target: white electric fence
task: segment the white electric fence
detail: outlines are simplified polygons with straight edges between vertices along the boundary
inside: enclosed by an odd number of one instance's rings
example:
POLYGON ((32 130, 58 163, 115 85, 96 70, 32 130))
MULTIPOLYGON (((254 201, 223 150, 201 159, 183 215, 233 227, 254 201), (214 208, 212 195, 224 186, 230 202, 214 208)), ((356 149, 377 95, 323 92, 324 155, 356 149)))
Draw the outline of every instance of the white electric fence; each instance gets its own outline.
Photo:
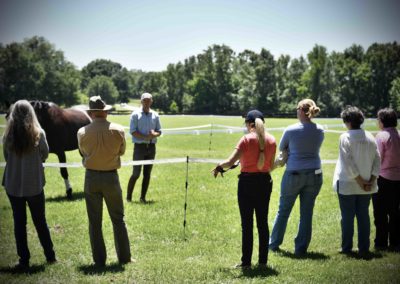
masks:
MULTIPOLYGON (((127 161, 121 162, 122 167, 130 166, 143 165, 167 164, 188 163, 198 163, 217 164, 225 160, 223 159, 217 159, 197 158, 193 158, 184 157, 180 158, 171 158, 151 160, 147 160, 127 161)), ((83 167, 82 162, 60 163, 55 163, 49 162, 47 163, 43 163, 43 166, 49 168, 79 168, 83 167)), ((337 160, 321 160, 322 164, 335 164, 337 160)), ((1 161, 0 166, 4 168, 6 163, 1 161)))

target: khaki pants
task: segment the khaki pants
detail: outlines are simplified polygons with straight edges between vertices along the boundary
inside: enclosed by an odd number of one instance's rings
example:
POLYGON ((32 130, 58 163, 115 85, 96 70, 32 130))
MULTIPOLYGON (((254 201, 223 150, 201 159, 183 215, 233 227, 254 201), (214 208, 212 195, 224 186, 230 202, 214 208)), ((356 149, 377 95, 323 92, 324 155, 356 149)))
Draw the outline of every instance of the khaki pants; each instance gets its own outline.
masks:
POLYGON ((106 261, 106 250, 102 230, 102 221, 103 199, 104 197, 113 226, 115 247, 118 259, 120 263, 124 263, 129 262, 131 257, 129 241, 126 226, 124 220, 124 212, 121 188, 117 171, 100 172, 100 171, 86 170, 84 190, 89 223, 89 233, 93 258, 95 264, 104 265, 106 261))

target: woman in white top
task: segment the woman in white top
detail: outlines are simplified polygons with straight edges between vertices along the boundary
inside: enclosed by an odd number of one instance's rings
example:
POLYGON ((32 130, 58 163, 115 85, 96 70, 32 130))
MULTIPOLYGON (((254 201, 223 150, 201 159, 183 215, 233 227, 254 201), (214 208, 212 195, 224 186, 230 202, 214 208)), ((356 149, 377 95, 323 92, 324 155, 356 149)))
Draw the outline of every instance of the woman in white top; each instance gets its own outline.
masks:
POLYGON ((339 158, 337 162, 333 181, 333 185, 335 190, 338 194, 341 213, 342 242, 341 249, 341 253, 351 253, 353 245, 354 223, 354 217, 357 217, 358 235, 358 250, 361 255, 369 252, 370 240, 370 221, 368 209, 372 193, 376 193, 378 189, 376 180, 380 169, 380 158, 376 143, 372 134, 359 128, 364 121, 363 113, 357 107, 349 106, 341 113, 341 117, 348 130, 340 136, 339 152, 339 158))

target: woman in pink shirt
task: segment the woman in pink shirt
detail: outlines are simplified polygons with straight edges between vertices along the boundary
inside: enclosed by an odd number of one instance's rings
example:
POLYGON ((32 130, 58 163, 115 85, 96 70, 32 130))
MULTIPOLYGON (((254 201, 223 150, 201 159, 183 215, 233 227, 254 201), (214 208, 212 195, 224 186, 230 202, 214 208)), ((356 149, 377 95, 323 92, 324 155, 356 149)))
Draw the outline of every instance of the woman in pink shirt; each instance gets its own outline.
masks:
POLYGON ((220 173, 224 172, 223 168, 228 168, 235 164, 236 160, 240 160, 241 170, 238 183, 238 200, 241 219, 242 233, 242 253, 241 262, 235 268, 247 269, 251 267, 251 263, 253 244, 253 216, 255 211, 256 216, 259 242, 259 251, 258 264, 260 268, 266 268, 268 255, 268 242, 269 238, 268 217, 268 210, 270 197, 272 189, 272 180, 269 173, 272 169, 274 161, 276 149, 276 142, 273 136, 265 132, 264 127, 264 116, 259 110, 253 110, 247 113, 245 120, 246 126, 249 133, 243 136, 238 143, 235 149, 229 158, 218 165, 213 171, 215 177, 220 173))
POLYGON ((373 195, 373 205, 376 230, 375 249, 387 249, 388 247, 396 251, 400 251, 400 165, 400 134, 396 128, 397 124, 397 116, 395 110, 388 108, 378 110, 377 118, 379 127, 381 130, 376 136, 376 140, 381 157, 381 168, 378 180, 378 192, 373 195))

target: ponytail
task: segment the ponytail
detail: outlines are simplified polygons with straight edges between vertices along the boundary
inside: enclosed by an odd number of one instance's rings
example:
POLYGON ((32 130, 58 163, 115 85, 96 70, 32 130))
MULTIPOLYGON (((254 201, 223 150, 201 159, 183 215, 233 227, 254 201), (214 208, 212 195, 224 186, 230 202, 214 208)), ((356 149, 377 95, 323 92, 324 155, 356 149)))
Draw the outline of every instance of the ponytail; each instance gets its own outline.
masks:
POLYGON ((258 170, 261 170, 263 168, 265 160, 264 150, 265 148, 265 132, 264 125, 263 121, 259 118, 256 118, 255 121, 255 127, 258 140, 259 148, 259 154, 258 158, 257 165, 258 170))

